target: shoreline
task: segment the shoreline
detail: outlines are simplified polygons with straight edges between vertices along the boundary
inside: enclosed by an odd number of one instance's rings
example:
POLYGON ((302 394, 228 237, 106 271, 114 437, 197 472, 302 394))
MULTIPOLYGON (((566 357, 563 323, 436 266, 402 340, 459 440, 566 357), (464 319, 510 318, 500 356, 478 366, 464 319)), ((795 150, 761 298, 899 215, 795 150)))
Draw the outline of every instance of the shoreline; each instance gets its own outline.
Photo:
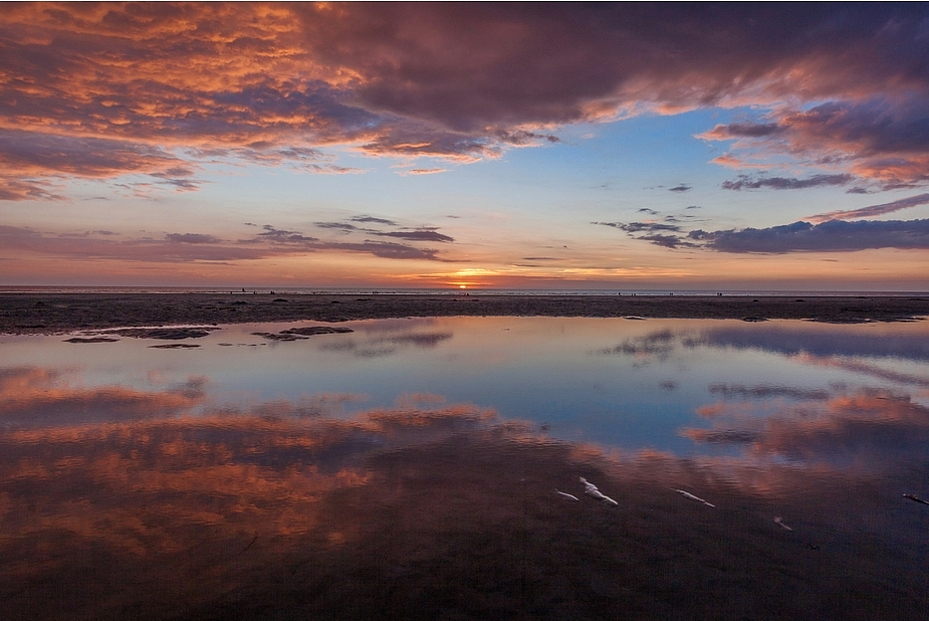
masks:
POLYGON ((0 297, 0 334, 58 334, 71 331, 143 326, 232 324, 303 320, 331 323, 355 320, 414 317, 483 316, 614 317, 744 320, 791 319, 838 323, 909 321, 929 316, 929 296, 898 297, 894 296, 719 296, 520 295, 417 295, 297 294, 111 293, 2 293, 0 297))

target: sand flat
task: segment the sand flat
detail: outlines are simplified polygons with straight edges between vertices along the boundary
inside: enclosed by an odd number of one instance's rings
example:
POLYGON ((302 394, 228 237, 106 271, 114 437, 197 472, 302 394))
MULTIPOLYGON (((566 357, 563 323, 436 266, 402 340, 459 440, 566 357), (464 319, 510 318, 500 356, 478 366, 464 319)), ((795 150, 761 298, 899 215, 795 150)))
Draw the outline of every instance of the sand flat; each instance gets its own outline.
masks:
POLYGON ((798 319, 829 322, 900 321, 929 316, 929 295, 895 296, 768 296, 556 295, 457 295, 453 294, 377 295, 337 295, 321 294, 277 295, 260 294, 152 293, 111 294, 91 293, 0 293, 0 334, 48 334, 75 330, 139 326, 194 325, 307 320, 334 322, 362 319, 457 316, 535 316, 738 319, 755 322, 770 319, 798 319))

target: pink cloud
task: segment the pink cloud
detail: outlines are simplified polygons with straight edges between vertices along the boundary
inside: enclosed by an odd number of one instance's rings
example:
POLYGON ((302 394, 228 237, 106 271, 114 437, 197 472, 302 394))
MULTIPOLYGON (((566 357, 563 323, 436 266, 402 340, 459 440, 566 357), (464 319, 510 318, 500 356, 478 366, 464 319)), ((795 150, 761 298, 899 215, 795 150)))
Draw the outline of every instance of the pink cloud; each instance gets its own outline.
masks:
POLYGON ((54 198, 49 181, 72 176, 111 179, 128 173, 145 174, 180 190, 197 188, 190 174, 172 175, 169 170, 195 170, 204 156, 279 165, 283 162, 315 173, 347 173, 324 150, 339 145, 373 155, 426 156, 462 161, 498 157, 505 149, 556 142, 552 129, 566 124, 616 118, 651 110, 667 113, 708 106, 754 105, 777 110, 761 123, 743 122, 712 128, 703 137, 739 141, 728 163, 777 152, 801 164, 838 167, 832 174, 854 174, 887 188, 929 181, 929 162, 924 129, 929 89, 925 68, 929 45, 920 34, 925 8, 872 5, 773 6, 549 5, 366 4, 129 4, 94 5, 10 4, 0 21, 5 77, 0 87, 0 156, 7 169, 0 181, 0 199, 54 198), (783 101, 800 102, 788 111, 783 101))
POLYGON ((824 222, 830 220, 844 220, 879 216, 901 210, 925 204, 929 204, 929 193, 921 194, 891 202, 866 207, 854 210, 844 210, 834 211, 819 215, 809 216, 805 219, 813 222, 824 222))

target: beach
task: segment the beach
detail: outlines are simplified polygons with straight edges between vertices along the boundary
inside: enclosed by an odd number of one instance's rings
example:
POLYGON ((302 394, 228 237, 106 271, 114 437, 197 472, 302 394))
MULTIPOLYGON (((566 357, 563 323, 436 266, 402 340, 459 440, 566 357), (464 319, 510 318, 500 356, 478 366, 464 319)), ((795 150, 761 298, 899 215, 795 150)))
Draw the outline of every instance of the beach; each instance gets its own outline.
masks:
POLYGON ((192 293, 0 293, 0 334, 52 334, 72 331, 141 326, 203 325, 305 320, 326 322, 411 317, 486 316, 617 317, 642 318, 739 319, 749 321, 791 319, 838 323, 874 321, 903 321, 929 316, 929 296, 796 296, 570 295, 417 294, 413 295, 359 295, 244 293, 222 294, 192 293))

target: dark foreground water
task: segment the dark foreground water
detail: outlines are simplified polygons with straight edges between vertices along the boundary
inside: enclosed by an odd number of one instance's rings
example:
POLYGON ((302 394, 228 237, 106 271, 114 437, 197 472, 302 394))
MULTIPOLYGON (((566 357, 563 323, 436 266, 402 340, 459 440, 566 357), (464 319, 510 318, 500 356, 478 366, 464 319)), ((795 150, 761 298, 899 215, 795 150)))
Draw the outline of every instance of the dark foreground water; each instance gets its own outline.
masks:
POLYGON ((929 500, 929 322, 841 326, 796 322, 523 318, 507 317, 363 321, 340 324, 354 332, 305 336, 281 333, 302 324, 228 326, 196 338, 156 340, 143 333, 41 337, 0 337, 0 619, 929 619, 929 507, 903 494, 929 500), (586 493, 582 476, 616 504, 586 493))

